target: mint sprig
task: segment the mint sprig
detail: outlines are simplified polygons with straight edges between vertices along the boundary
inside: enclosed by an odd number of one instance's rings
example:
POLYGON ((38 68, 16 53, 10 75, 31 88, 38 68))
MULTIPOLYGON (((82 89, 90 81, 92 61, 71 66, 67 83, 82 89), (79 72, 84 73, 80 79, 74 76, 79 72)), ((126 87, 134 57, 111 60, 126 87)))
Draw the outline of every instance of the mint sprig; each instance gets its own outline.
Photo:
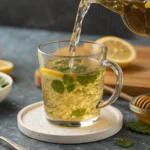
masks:
POLYGON ((53 80, 51 84, 51 85, 55 92, 62 94, 63 93, 65 88, 63 83, 59 80, 53 80))
POLYGON ((133 144, 133 142, 131 138, 120 138, 122 139, 117 139, 116 142, 116 144, 122 147, 126 147, 124 148, 131 147, 133 144))
POLYGON ((145 134, 149 134, 150 136, 150 125, 144 123, 140 121, 135 121, 137 122, 132 122, 128 123, 127 127, 132 130, 138 132, 145 134))

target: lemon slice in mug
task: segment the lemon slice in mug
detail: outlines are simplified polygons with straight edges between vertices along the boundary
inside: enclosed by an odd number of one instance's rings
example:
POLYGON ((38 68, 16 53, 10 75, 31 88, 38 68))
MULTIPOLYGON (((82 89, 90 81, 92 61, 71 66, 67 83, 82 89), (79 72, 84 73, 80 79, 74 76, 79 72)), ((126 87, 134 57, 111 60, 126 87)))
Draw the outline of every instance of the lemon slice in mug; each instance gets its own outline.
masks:
POLYGON ((42 68, 40 69, 41 73, 42 73, 46 75, 55 77, 60 78, 61 78, 63 77, 63 73, 52 70, 46 68, 42 68))
POLYGON ((108 50, 107 55, 107 59, 116 63, 120 65, 121 68, 123 68, 127 66, 133 62, 135 60, 136 56, 136 51, 134 47, 135 46, 133 46, 125 40, 117 37, 111 36, 106 36, 108 37, 104 37, 96 40, 97 43, 102 43, 107 46, 108 50))

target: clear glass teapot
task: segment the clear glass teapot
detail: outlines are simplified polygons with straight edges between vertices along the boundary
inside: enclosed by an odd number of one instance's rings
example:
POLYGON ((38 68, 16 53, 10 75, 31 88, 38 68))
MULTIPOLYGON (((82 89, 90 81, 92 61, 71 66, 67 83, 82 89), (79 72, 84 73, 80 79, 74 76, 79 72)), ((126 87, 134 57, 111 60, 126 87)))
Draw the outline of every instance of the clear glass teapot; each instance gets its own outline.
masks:
MULTIPOLYGON (((96 3, 100 4, 109 9, 121 15, 124 22, 127 27, 133 32, 137 34, 143 35, 146 36, 150 36, 150 0, 91 0, 92 3, 96 3)), ((89 0, 85 0, 87 1, 89 0)))

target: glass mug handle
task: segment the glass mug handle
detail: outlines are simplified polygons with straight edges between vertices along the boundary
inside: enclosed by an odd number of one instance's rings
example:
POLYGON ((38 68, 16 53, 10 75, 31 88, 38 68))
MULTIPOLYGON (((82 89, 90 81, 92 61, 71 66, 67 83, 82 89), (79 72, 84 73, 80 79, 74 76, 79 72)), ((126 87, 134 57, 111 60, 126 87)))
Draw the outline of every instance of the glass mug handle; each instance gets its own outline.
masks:
POLYGON ((96 108, 102 108, 106 106, 115 102, 119 96, 120 93, 122 89, 123 83, 123 73, 119 65, 115 63, 110 61, 105 60, 102 62, 104 66, 108 66, 109 67, 113 70, 116 76, 116 85, 115 90, 111 97, 107 100, 102 102, 101 101, 97 104, 96 108))

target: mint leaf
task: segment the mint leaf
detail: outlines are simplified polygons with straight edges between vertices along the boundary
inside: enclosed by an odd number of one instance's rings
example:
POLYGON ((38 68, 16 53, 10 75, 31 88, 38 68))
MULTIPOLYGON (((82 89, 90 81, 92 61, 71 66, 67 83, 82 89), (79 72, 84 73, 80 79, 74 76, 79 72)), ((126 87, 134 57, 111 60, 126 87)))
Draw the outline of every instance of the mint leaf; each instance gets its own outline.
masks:
POLYGON ((58 70, 56 71, 64 72, 69 71, 70 68, 68 67, 55 67, 52 69, 58 70))
POLYGON ((71 116, 80 117, 84 116, 85 112, 86 114, 86 109, 84 108, 78 108, 80 109, 73 110, 71 116))
POLYGON ((57 59, 59 60, 55 60, 54 63, 55 64, 57 65, 62 64, 60 65, 64 64, 62 65, 66 64, 65 65, 69 63, 69 60, 67 59, 57 59))
POLYGON ((55 92, 62 94, 64 91, 64 87, 63 83, 59 80, 53 80, 51 84, 51 85, 55 92))
POLYGON ((64 73, 63 79, 63 83, 66 85, 73 84, 73 79, 69 76, 65 74, 64 73))
POLYGON ((72 92, 75 88, 75 84, 71 84, 66 87, 68 92, 72 92))
POLYGON ((81 76, 77 76, 77 79, 80 84, 84 86, 87 86, 89 82, 88 81, 88 75, 79 75, 81 76))
POLYGON ((131 147, 133 144, 133 142, 131 138, 120 138, 122 139, 117 139, 116 142, 116 144, 122 147, 131 147))
POLYGON ((81 66, 75 66, 72 71, 75 73, 78 73, 83 72, 87 70, 87 66, 79 65, 81 66))
POLYGON ((132 130, 138 132, 145 134, 149 134, 150 136, 150 125, 144 123, 140 121, 135 121, 137 122, 132 122, 128 123, 127 127, 132 130))
POLYGON ((89 84, 90 83, 94 83, 97 78, 97 74, 90 74, 88 77, 89 84))
POLYGON ((93 74, 79 75, 78 74, 77 78, 78 81, 81 85, 86 86, 90 83, 94 83, 97 78, 98 73, 93 73, 93 74))

